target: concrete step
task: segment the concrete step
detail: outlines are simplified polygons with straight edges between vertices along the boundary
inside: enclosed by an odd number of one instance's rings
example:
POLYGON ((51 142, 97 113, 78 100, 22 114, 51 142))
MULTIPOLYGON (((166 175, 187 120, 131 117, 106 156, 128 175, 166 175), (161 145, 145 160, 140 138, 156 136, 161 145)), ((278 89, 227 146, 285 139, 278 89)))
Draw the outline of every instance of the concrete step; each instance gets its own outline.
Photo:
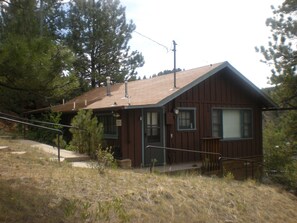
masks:
POLYGON ((9 140, 13 138, 12 136, 6 135, 0 135, 0 139, 2 139, 9 140))
POLYGON ((66 156, 60 156, 63 157, 65 161, 70 162, 80 162, 89 161, 90 159, 90 157, 86 155, 82 154, 79 154, 75 156, 70 156, 64 157, 66 156))
POLYGON ((0 152, 9 152, 12 150, 7 146, 0 146, 0 152))
POLYGON ((71 162, 71 163, 73 167, 88 168, 96 168, 97 162, 93 161, 84 161, 80 162, 71 162))
MULTIPOLYGON (((73 162, 77 162, 86 161, 90 160, 90 157, 88 155, 84 154, 80 154, 76 152, 72 151, 64 150, 65 149, 60 149, 60 155, 61 161, 73 162)), ((46 152, 49 153, 54 154, 57 158, 58 156, 58 149, 55 147, 49 145, 38 143, 31 146, 34 147, 41 149, 46 152)))

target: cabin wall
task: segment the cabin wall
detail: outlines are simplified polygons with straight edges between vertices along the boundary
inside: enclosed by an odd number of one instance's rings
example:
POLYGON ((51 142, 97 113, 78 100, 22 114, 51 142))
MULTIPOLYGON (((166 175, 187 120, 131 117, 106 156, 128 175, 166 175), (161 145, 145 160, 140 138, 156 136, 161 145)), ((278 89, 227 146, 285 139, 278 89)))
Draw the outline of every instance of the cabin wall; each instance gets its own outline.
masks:
MULTIPOLYGON (((223 156, 234 157, 245 157, 262 155, 262 120, 261 107, 260 103, 254 95, 253 90, 235 76, 230 74, 227 68, 212 76, 168 103, 165 107, 166 116, 172 117, 173 121, 167 123, 166 139, 166 146, 176 148, 196 150, 201 150, 201 139, 203 138, 212 137, 212 125, 211 114, 213 108, 251 108, 253 116, 253 130, 252 139, 226 140, 221 140, 220 146, 223 156), (196 131, 177 131, 176 122, 177 116, 173 113, 173 109, 180 107, 192 107, 196 108, 196 131)), ((193 153, 179 152, 167 152, 167 162, 171 163, 172 162, 176 163, 193 161, 200 159, 199 155, 193 153)))

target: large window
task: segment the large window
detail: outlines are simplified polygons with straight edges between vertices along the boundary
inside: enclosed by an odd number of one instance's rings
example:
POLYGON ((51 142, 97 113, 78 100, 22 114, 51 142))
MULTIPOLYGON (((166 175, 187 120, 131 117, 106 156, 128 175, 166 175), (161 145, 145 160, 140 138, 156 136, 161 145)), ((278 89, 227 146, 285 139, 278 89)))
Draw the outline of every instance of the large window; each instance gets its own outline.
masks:
POLYGON ((213 109, 212 112, 212 136, 215 137, 219 137, 225 139, 249 138, 253 137, 252 136, 252 111, 249 109, 213 109))
POLYGON ((118 133, 116 123, 116 118, 111 114, 101 114, 98 116, 99 122, 103 124, 104 132, 104 138, 116 138, 118 137, 118 133))
POLYGON ((194 108, 179 108, 178 111, 177 126, 178 130, 195 130, 196 128, 196 109, 194 108))

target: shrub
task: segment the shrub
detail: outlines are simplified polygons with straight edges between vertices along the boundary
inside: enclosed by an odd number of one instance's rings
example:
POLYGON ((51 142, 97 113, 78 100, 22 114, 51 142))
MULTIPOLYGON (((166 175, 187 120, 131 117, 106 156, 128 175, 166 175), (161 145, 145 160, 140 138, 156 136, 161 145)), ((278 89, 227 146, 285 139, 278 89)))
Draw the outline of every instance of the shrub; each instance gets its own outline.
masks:
POLYGON ((92 110, 79 110, 76 116, 72 119, 71 124, 74 127, 69 130, 72 134, 72 139, 70 142, 70 147, 79 152, 80 153, 88 153, 91 157, 95 158, 98 147, 102 142, 103 134, 103 124, 99 123, 96 117, 93 117, 93 113, 92 110))
POLYGON ((56 146, 60 146, 61 149, 66 149, 67 147, 67 143, 64 139, 62 135, 56 135, 56 138, 53 139, 53 141, 56 146))
POLYGON ((112 151, 111 153, 111 148, 102 149, 101 145, 100 145, 97 152, 98 168, 99 173, 102 174, 104 173, 106 168, 109 167, 115 167, 117 166, 116 161, 114 157, 112 151))
MULTIPOLYGON (((56 145, 57 147, 57 140, 58 134, 55 132, 48 130, 30 126, 29 128, 28 126, 28 131, 26 136, 30 139, 43 142, 52 145, 56 145)), ((44 124, 39 124, 44 126, 56 129, 60 129, 63 128, 58 125, 61 119, 61 117, 62 113, 52 112, 47 112, 49 113, 42 114, 42 116, 41 117, 37 119, 36 117, 32 116, 31 119, 32 120, 47 122, 52 123, 52 125, 44 124)), ((60 139, 62 142, 62 138, 60 135, 60 139)))

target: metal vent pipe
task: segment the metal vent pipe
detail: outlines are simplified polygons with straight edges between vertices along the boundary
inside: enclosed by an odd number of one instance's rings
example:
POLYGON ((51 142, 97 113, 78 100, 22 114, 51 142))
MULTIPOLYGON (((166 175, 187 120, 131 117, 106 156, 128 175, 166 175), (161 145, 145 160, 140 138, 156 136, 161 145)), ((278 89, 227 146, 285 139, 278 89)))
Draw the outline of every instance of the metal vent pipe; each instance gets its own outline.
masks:
POLYGON ((128 95, 128 81, 125 81, 125 98, 126 98, 130 97, 128 95))
POLYGON ((112 79, 108 76, 106 77, 107 87, 107 96, 111 96, 111 81, 110 80, 112 79))

